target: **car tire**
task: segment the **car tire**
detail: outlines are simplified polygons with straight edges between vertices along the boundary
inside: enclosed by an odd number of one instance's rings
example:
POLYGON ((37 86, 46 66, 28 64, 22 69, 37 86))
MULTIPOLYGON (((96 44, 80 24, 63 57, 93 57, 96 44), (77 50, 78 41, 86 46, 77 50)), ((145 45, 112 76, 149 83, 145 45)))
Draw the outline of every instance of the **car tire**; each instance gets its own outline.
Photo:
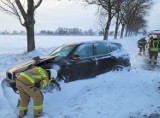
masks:
POLYGON ((115 72, 117 72, 125 70, 124 66, 122 65, 115 65, 117 66, 113 67, 112 71, 115 72))

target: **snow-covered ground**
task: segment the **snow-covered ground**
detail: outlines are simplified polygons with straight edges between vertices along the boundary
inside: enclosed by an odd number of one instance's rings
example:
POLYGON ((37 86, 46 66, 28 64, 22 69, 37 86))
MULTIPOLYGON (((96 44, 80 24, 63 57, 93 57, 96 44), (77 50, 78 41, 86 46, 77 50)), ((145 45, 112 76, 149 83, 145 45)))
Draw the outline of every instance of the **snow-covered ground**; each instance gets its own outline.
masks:
MULTIPOLYGON (((41 118, 151 118, 151 114, 156 113, 160 113, 160 94, 158 88, 160 85, 160 76, 159 69, 149 70, 145 70, 139 65, 144 65, 143 57, 137 56, 138 49, 136 44, 138 39, 142 36, 136 36, 138 37, 133 37, 114 40, 111 37, 110 40, 113 41, 120 42, 128 53, 130 54, 132 68, 130 72, 116 72, 118 73, 111 72, 104 74, 100 75, 95 78, 85 80, 81 80, 68 83, 60 83, 62 89, 60 92, 56 91, 52 93, 45 93, 44 96, 44 116, 41 118)), ((28 54, 25 52, 26 48, 26 43, 25 36, 4 36, 0 35, 0 83, 4 77, 5 79, 5 71, 10 67, 20 62, 31 58, 37 55, 46 55, 59 45, 66 43, 68 43, 91 40, 102 40, 102 37, 90 37, 82 36, 78 37, 66 36, 36 36, 36 44, 37 50, 32 52, 28 54)), ((16 106, 18 98, 18 94, 15 94, 11 89, 5 88, 1 85, 0 94, 0 118, 16 118, 18 110, 16 106)), ((28 115, 24 118, 33 118, 32 107, 32 102, 31 100, 29 107, 28 115)), ((154 118, 160 118, 159 116, 154 118)))

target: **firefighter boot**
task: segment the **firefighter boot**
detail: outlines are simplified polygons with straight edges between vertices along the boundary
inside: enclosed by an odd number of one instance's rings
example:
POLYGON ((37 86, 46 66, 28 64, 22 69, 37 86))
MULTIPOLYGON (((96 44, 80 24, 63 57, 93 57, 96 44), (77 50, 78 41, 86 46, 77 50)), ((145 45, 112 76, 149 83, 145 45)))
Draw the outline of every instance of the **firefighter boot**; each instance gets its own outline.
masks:
POLYGON ((154 65, 158 64, 157 63, 157 61, 154 61, 154 65))
POLYGON ((34 115, 34 118, 38 118, 42 116, 43 114, 43 112, 40 113, 36 115, 34 115))
POLYGON ((151 60, 149 60, 148 63, 151 64, 151 60))
POLYGON ((138 55, 141 55, 141 52, 139 52, 138 55))
POLYGON ((18 116, 18 118, 22 118, 27 115, 27 110, 24 110, 24 115, 22 116, 18 116))

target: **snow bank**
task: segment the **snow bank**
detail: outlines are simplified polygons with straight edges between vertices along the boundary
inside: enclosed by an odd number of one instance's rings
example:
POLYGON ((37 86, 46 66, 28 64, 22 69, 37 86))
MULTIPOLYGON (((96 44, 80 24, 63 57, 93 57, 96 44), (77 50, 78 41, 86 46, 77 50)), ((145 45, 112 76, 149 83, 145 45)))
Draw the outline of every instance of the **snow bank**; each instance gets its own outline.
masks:
MULTIPOLYGON (((131 58, 132 68, 130 72, 119 72, 115 73, 111 72, 89 79, 85 80, 81 80, 68 83, 59 82, 62 88, 60 92, 55 91, 52 93, 45 93, 44 96, 45 97, 44 104, 44 116, 41 118, 128 118, 130 117, 143 118, 144 115, 149 115, 152 113, 159 113, 160 107, 160 95, 158 90, 160 74, 159 75, 159 70, 155 71, 150 71, 144 70, 137 65, 143 64, 143 59, 139 58, 137 62, 136 55, 138 51, 136 43, 139 37, 133 37, 131 38, 127 38, 112 41, 121 42, 126 51, 129 52, 131 58)), ((46 40, 40 41, 40 38, 38 44, 39 45, 43 46, 38 48, 34 51, 28 54, 23 51, 23 53, 0 53, 0 83, 5 76, 5 71, 10 67, 17 63, 31 58, 35 56, 44 55, 49 54, 54 47, 46 47, 43 45, 50 45, 46 40)), ((18 110, 16 107, 18 95, 14 93, 11 89, 2 89, 3 86, 1 86, 0 93, 0 110, 1 118, 12 118, 17 116, 18 110)), ((29 107, 28 115, 24 118, 33 118, 32 106, 32 102, 31 100, 29 107)), ((88 37, 87 36, 88 40, 92 40, 92 37, 88 37)), ((11 39, 9 43, 13 43, 11 39)), ((100 40, 100 37, 97 39, 100 40)), ((55 42, 57 45, 59 44, 55 42)), ((14 45, 12 48, 14 49, 14 45)))

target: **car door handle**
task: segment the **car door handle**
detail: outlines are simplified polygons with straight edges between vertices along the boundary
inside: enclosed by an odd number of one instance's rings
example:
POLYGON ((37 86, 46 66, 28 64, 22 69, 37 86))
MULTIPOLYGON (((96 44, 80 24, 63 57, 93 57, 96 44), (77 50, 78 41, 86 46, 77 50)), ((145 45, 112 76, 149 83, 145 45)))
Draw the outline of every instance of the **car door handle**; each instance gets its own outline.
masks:
POLYGON ((116 57, 115 56, 111 56, 111 59, 115 59, 116 57))
POLYGON ((92 58, 91 57, 90 61, 93 62, 96 60, 92 58))

